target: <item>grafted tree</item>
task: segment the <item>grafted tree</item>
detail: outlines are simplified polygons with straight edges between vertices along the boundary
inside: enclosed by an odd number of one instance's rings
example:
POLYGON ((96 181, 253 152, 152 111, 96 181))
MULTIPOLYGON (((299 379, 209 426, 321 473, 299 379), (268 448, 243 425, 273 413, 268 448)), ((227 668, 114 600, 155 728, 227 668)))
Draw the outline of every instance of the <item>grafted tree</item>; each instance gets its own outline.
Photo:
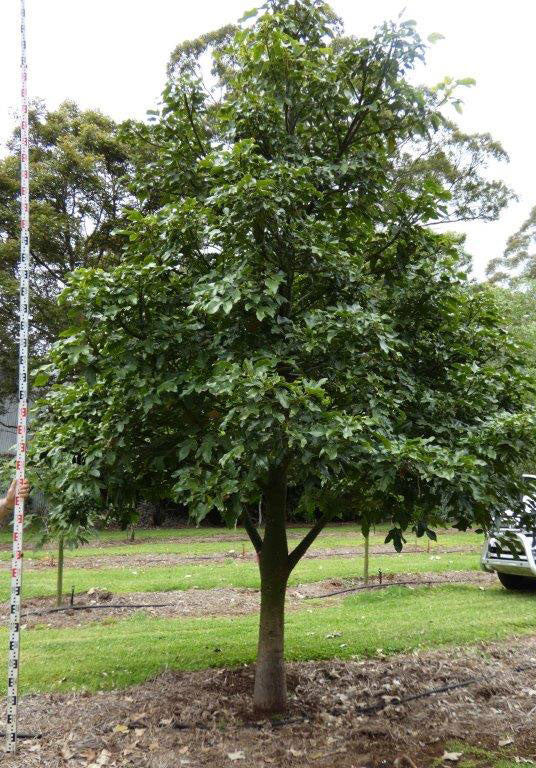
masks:
POLYGON ((62 310, 82 320, 64 335, 38 379, 52 378, 51 390, 40 406, 40 427, 34 442, 35 462, 62 485, 66 505, 82 493, 99 500, 102 490, 154 489, 185 504, 196 522, 217 507, 230 524, 241 518, 260 558, 261 606, 254 702, 259 712, 282 711, 286 705, 284 654, 284 599, 289 575, 346 498, 371 521, 379 511, 393 521, 388 538, 400 549, 408 525, 424 535, 432 523, 487 524, 495 510, 515 501, 521 464, 534 450, 533 388, 521 353, 502 328, 493 295, 466 282, 458 237, 434 232, 432 223, 467 217, 493 218, 509 196, 508 189, 479 173, 484 159, 500 151, 487 137, 463 137, 443 114, 458 99, 449 80, 433 90, 411 85, 407 75, 426 52, 412 22, 382 25, 371 40, 343 36, 340 22, 325 3, 314 0, 269 0, 255 22, 183 45, 175 54, 161 112, 141 133, 155 153, 136 178, 136 194, 158 206, 150 215, 132 211, 124 260, 112 270, 79 269, 60 298, 62 310), (288 489, 311 518, 311 530, 291 552, 288 547, 286 521, 288 489), (247 513, 262 495, 265 528, 263 536, 247 513), (74 446, 84 445, 85 463, 77 467, 64 461, 74 446), (213 56, 213 83, 205 83, 200 60, 206 54, 213 56))

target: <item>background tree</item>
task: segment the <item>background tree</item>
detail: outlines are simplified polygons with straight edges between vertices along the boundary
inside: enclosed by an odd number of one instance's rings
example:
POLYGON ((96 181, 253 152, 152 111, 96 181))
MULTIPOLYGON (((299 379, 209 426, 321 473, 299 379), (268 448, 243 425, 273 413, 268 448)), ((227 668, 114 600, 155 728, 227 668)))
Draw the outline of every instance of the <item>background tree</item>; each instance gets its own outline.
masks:
MULTIPOLYGON (((66 496, 84 492, 99 500, 103 488, 153 489, 186 505, 196 522, 216 507, 230 524, 241 516, 260 559, 261 605, 254 702, 258 711, 281 711, 286 705, 284 654, 284 601, 288 577, 326 523, 337 513, 340 497, 359 498, 369 520, 378 508, 393 522, 387 538, 400 550, 408 525, 424 534, 431 522, 486 525, 495 511, 517 501, 520 467, 534 449, 533 389, 522 354, 502 328, 492 292, 469 285, 460 264, 459 238, 434 233, 428 225, 463 215, 493 217, 488 183, 476 173, 469 203, 466 184, 446 184, 438 158, 419 164, 419 151, 430 157, 431 140, 436 132, 456 142, 456 129, 440 112, 457 98, 449 81, 432 90, 412 86, 406 77, 425 51, 412 22, 382 25, 371 40, 343 36, 339 21, 323 2, 270 0, 254 25, 185 46, 177 55, 161 113, 142 131, 155 148, 152 161, 137 175, 136 190, 142 200, 158 200, 159 208, 151 214, 131 212, 126 257, 110 271, 88 268, 75 272, 61 298, 61 309, 82 320, 56 346, 40 380, 52 376, 53 388, 40 407, 40 429, 34 441, 35 462, 62 477, 66 496), (286 526, 288 492, 313 522, 309 534, 289 553, 286 526), (265 528, 262 536, 247 514, 262 495, 265 528), (199 57, 212 53, 216 85, 205 84, 199 57), (84 448, 84 464, 76 468, 64 460, 76 446, 84 448)), ((463 151, 456 161, 456 173, 464 177, 473 154, 463 151)), ((475 139, 481 159, 489 154, 488 142, 475 139)))
MULTIPOLYGON (((120 136, 119 127, 113 120, 94 110, 81 111, 73 102, 65 102, 55 111, 49 112, 39 103, 30 111, 31 219, 32 298, 31 349, 34 358, 40 358, 66 325, 57 303, 58 295, 65 285, 70 272, 81 266, 105 266, 116 262, 120 253, 120 244, 112 232, 123 223, 122 212, 124 204, 134 205, 134 199, 127 191, 128 178, 133 175, 129 147, 120 136)), ((0 160, 0 371, 0 401, 15 391, 18 366, 17 346, 19 227, 20 214, 19 209, 20 168, 19 149, 20 132, 17 128, 8 146, 9 154, 0 160)))
POLYGON ((515 287, 498 285, 493 285, 493 293, 499 305, 499 311, 509 335, 515 342, 524 348, 527 356, 531 373, 536 381, 536 281, 529 279, 525 279, 515 287))
POLYGON ((490 260, 487 270, 487 274, 492 282, 508 282, 513 285, 523 284, 526 280, 536 280, 536 205, 531 211, 527 219, 516 233, 509 237, 503 256, 490 260))

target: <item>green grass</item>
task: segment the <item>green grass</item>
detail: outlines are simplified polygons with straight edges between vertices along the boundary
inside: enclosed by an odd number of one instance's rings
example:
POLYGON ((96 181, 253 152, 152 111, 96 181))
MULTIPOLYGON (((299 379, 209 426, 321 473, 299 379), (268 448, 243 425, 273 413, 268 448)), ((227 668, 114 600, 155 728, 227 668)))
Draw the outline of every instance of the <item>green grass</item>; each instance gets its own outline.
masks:
MULTIPOLYGON (((74 586, 76 592, 83 592, 93 587, 104 588, 116 593, 164 591, 198 588, 205 589, 224 587, 260 587, 257 562, 233 559, 225 562, 205 564, 196 563, 165 567, 155 566, 141 567, 131 566, 115 568, 64 568, 64 586, 66 593, 74 586)), ((474 553, 454 553, 438 556, 424 553, 412 554, 402 554, 392 556, 374 556, 371 560, 371 576, 381 569, 384 575, 393 574, 475 570, 479 568, 479 557, 474 553)), ((328 579, 361 577, 362 573, 362 558, 303 559, 290 577, 289 584, 293 585, 328 579)), ((23 594, 25 598, 55 595, 56 585, 56 568, 27 570, 23 579, 23 594)), ((7 601, 9 596, 9 580, 6 572, 5 577, 0 579, 0 600, 7 601)))
MULTIPOLYGON (((481 590, 472 586, 447 586, 409 590, 395 586, 385 591, 353 595, 340 603, 328 605, 320 601, 304 602, 302 609, 287 614, 286 655, 288 660, 364 657, 381 653, 390 654, 451 644, 465 644, 534 632, 536 625, 536 602, 531 595, 509 593, 499 588, 481 590)), ((24 692, 82 689, 93 690, 123 687, 140 682, 168 667, 188 670, 248 663, 254 661, 257 636, 257 616, 186 619, 154 619, 142 614, 137 614, 129 619, 90 624, 74 629, 34 628, 23 633, 21 687, 24 692)), ((0 631, 0 666, 6 663, 7 631, 0 631)))
MULTIPOLYGON (((521 758, 515 759, 516 755, 512 753, 513 747, 504 748, 497 751, 492 751, 458 741, 449 741, 445 746, 446 751, 451 752, 462 753, 459 762, 455 763, 459 768, 530 768, 534 766, 534 762, 525 761, 521 758)), ((434 761, 433 766, 439 768, 445 765, 444 761, 440 757, 434 761)))
MULTIPOLYGON (((65 550, 65 558, 151 554, 206 555, 219 553, 223 554, 232 550, 242 553, 243 549, 248 553, 254 552, 252 546, 246 534, 240 528, 237 532, 210 528, 212 529, 161 529, 138 532, 138 538, 150 540, 132 543, 128 541, 125 532, 104 532, 100 544, 108 543, 107 547, 95 546, 97 540, 93 539, 90 544, 74 550, 65 550), (221 541, 183 541, 186 532, 197 537, 221 536, 226 534, 241 537, 235 540, 221 541), (117 546, 109 546, 110 542, 117 542, 117 546), (155 536, 157 532, 162 535, 155 536)), ((363 537, 354 527, 344 526, 329 526, 313 544, 312 549, 316 550, 324 548, 363 548, 363 537)), ((444 533, 439 535, 438 542, 431 545, 432 552, 438 548, 463 547, 476 550, 482 547, 483 536, 472 533, 444 533)), ((28 559, 44 559, 56 555, 55 550, 48 547, 42 550, 34 550, 30 539, 25 547, 28 559)), ((371 536, 371 549, 384 544, 385 531, 381 530, 371 536)), ((422 551, 426 551, 427 544, 425 539, 417 539, 413 536, 408 536, 408 546, 417 547, 422 551)), ((290 547, 305 533, 305 529, 290 529, 290 547)), ((7 549, 0 552, 0 561, 8 561, 12 553, 7 549)))

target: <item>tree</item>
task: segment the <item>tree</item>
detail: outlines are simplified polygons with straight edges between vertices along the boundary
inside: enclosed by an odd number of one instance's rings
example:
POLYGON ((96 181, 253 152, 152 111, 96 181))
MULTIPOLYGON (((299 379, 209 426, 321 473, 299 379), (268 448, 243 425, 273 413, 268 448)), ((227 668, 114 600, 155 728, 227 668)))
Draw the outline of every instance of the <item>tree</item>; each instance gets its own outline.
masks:
MULTIPOLYGON (((159 200, 159 209, 148 215, 131 211, 125 259, 111 270, 79 269, 60 298, 61 310, 83 320, 64 334, 38 379, 52 378, 51 391, 40 405, 40 427, 34 441, 35 461, 62 479, 66 496, 113 494, 134 488, 144 498, 150 491, 183 503, 197 522, 216 507, 230 524, 241 518, 260 558, 261 606, 254 703, 259 712, 282 711, 286 705, 284 654, 284 602, 288 576, 345 498, 357 500, 367 521, 380 511, 394 522, 387 538, 400 550, 408 525, 424 535, 432 523, 488 524, 494 511, 516 501, 521 465, 534 450, 533 386, 520 351, 502 329, 492 292, 470 285, 459 264, 463 258, 457 237, 435 233, 427 224, 468 215, 492 216, 489 182, 474 173, 471 202, 465 198, 471 151, 440 165, 433 140, 439 131, 447 159, 450 136, 458 148, 454 125, 441 115, 456 98, 451 81, 432 90, 411 86, 406 76, 425 51, 412 22, 382 25, 371 40, 343 36, 339 21, 323 2, 270 0, 254 24, 184 46, 175 58, 161 113, 142 131, 155 148, 152 161, 137 175, 136 190, 142 200, 159 200), (286 530, 288 490, 313 522, 307 536, 289 553, 286 530), (203 81, 199 57, 211 51, 217 83, 211 88, 203 81), (248 513, 262 497, 265 530, 262 537, 248 513), (85 462, 77 468, 64 460, 78 445, 85 462), (447 169, 461 178, 447 190, 442 173, 447 169)), ((485 142, 475 139, 479 153, 486 153, 485 142)))
POLYGON ((507 281, 514 285, 518 285, 536 278, 536 205, 531 211, 528 218, 522 225, 518 231, 509 237, 505 250, 502 257, 495 258, 490 261, 487 270, 487 274, 492 282, 503 282, 507 281))
MULTIPOLYGON (((66 101, 56 111, 48 112, 38 103, 30 112, 31 221, 32 296, 31 352, 38 361, 65 326, 62 312, 57 305, 57 297, 65 285, 70 272, 81 266, 103 266, 116 262, 122 248, 113 230, 122 225, 122 210, 125 204, 134 205, 134 198, 127 192, 127 182, 132 173, 132 165, 127 144, 121 138, 118 125, 98 111, 90 110, 82 111, 72 102, 66 101)), ((0 371, 0 403, 3 395, 10 395, 16 390, 18 330, 18 278, 20 202, 20 131, 16 130, 9 144, 9 154, 0 160, 0 371)))
POLYGON ((536 379, 536 284, 534 280, 525 279, 521 282, 517 282, 517 287, 509 287, 497 284, 493 285, 493 293, 498 304, 501 317, 510 337, 526 350, 531 373, 536 379))

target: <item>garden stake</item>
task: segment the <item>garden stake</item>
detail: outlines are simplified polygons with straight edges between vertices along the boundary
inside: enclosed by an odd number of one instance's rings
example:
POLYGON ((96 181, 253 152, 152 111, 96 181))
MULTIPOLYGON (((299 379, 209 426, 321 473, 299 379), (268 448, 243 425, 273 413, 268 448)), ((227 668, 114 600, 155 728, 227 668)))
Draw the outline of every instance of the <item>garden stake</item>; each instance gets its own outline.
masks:
MULTIPOLYGON (((20 0, 21 58, 20 62, 21 78, 21 129, 20 146, 21 168, 20 203, 21 203, 20 286, 19 343, 19 381, 16 470, 17 488, 25 476, 26 450, 27 446, 28 374, 29 280, 29 143, 26 38, 25 0, 20 0)), ((6 739, 8 752, 15 753, 17 744, 17 720, 20 630, 24 509, 24 501, 17 492, 15 502, 13 528, 13 551, 11 577, 7 701, 7 716, 6 739)))

